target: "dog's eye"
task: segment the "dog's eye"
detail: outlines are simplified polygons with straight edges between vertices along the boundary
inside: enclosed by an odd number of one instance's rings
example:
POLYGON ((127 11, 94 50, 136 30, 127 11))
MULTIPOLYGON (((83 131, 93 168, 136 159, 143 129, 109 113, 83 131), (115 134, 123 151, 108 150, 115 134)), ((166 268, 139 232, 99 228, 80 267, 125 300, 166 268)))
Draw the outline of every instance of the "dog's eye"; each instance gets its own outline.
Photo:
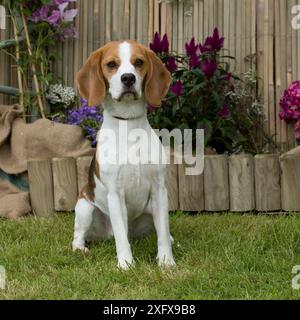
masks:
POLYGON ((115 61, 111 61, 107 63, 107 65, 110 69, 114 69, 117 68, 118 65, 117 64, 115 61))
POLYGON ((142 67, 144 63, 145 62, 141 59, 137 59, 135 62, 135 67, 142 67))

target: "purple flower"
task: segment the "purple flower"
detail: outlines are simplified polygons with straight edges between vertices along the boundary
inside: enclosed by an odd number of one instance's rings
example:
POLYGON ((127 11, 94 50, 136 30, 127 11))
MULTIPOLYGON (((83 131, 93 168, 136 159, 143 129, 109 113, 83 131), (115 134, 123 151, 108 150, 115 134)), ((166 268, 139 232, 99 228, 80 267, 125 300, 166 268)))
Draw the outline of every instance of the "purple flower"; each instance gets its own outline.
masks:
POLYGON ((61 4, 60 4, 58 8, 59 8, 60 16, 62 21, 65 22, 72 22, 73 20, 76 16, 79 10, 75 9, 66 10, 66 8, 69 4, 69 2, 65 2, 61 4))
POLYGON ((216 61, 213 59, 208 59, 210 60, 206 60, 202 63, 201 68, 202 72, 204 73, 207 78, 207 79, 211 79, 215 73, 218 67, 216 61))
POLYGON ((194 69, 199 67, 200 65, 200 60, 198 56, 196 55, 194 55, 190 57, 189 61, 189 65, 190 69, 194 69))
POLYGON ((50 7, 46 5, 45 5, 38 9, 37 11, 33 12, 31 17, 29 19, 34 22, 36 23, 44 20, 45 21, 48 17, 50 9, 50 7))
POLYGON ((195 38, 193 37, 190 42, 185 44, 185 46, 186 54, 190 57, 192 57, 196 55, 197 54, 198 46, 195 42, 195 38))
POLYGON ((29 19, 34 22, 37 23, 43 21, 48 22, 51 26, 55 27, 64 22, 72 22, 76 16, 78 12, 78 10, 77 9, 73 9, 67 10, 66 9, 70 2, 74 2, 77 0, 52 0, 52 2, 48 5, 44 5, 39 9, 32 13, 32 15, 29 19))
POLYGON ((47 21, 50 25, 54 26, 57 26, 61 17, 60 11, 56 10, 53 10, 51 15, 46 19, 44 20, 47 21))
POLYGON ((224 80, 230 82, 232 79, 232 73, 228 73, 221 78, 224 80))
POLYGON ((211 52, 218 51, 223 48, 225 38, 223 37, 220 38, 219 32, 218 28, 215 28, 212 36, 206 38, 204 44, 200 44, 199 47, 202 54, 207 52, 211 52))
POLYGON ((156 53, 160 53, 161 47, 161 40, 160 36, 158 32, 156 32, 151 43, 150 44, 150 49, 156 53))
POLYGON ((176 63, 176 61, 174 57, 169 57, 166 63, 166 67, 170 72, 174 72, 176 71, 178 67, 176 63))
POLYGON ((221 109, 218 113, 219 117, 224 118, 222 119, 227 119, 231 114, 230 109, 228 105, 224 105, 222 109, 222 111, 221 109))
POLYGON ((169 51, 169 42, 167 34, 164 34, 164 35, 161 42, 161 51, 165 53, 168 53, 169 51))
POLYGON ((167 34, 164 35, 162 39, 158 32, 156 32, 151 43, 150 44, 150 49, 156 53, 168 53, 169 51, 169 43, 168 39, 167 34))
POLYGON ((170 89, 170 91, 176 95, 178 97, 182 95, 183 93, 183 88, 184 90, 182 82, 179 79, 170 89))

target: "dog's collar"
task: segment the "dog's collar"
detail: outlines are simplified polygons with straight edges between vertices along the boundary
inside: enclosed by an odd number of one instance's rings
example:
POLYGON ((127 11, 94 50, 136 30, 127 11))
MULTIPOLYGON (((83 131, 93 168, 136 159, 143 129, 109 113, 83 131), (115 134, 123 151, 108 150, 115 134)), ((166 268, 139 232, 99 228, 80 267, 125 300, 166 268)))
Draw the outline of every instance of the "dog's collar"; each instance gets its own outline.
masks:
POLYGON ((118 120, 123 121, 136 120, 142 118, 143 116, 138 117, 134 118, 125 118, 116 116, 112 116, 113 118, 118 120))

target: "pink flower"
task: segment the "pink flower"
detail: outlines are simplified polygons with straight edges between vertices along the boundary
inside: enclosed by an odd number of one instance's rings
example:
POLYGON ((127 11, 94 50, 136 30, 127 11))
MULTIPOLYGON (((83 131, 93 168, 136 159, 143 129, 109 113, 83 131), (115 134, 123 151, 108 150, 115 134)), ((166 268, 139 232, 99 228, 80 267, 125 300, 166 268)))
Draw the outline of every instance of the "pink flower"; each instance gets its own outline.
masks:
POLYGON ((176 63, 176 61, 174 57, 169 57, 166 64, 167 69, 171 72, 175 72, 176 71, 178 67, 176 63))
POLYGON ((150 49, 156 53, 165 53, 169 52, 169 43, 167 34, 164 35, 162 39, 161 38, 160 34, 157 32, 156 32, 151 43, 150 44, 150 49))
POLYGON ((182 95, 183 93, 183 85, 181 81, 179 80, 171 87, 170 91, 176 95, 178 97, 182 95))
POLYGON ((201 53, 211 52, 218 51, 223 48, 224 42, 224 37, 220 37, 218 28, 215 28, 212 36, 206 38, 206 39, 203 45, 201 43, 199 46, 201 53))
POLYGON ((223 105, 225 106, 221 109, 223 110, 220 110, 218 114, 219 116, 220 117, 224 119, 228 119, 226 118, 230 117, 231 114, 230 109, 228 105, 223 105))
POLYGON ((204 73, 207 78, 207 79, 211 79, 215 73, 218 67, 216 61, 213 59, 208 59, 210 60, 205 60, 202 64, 201 69, 203 73, 204 73))

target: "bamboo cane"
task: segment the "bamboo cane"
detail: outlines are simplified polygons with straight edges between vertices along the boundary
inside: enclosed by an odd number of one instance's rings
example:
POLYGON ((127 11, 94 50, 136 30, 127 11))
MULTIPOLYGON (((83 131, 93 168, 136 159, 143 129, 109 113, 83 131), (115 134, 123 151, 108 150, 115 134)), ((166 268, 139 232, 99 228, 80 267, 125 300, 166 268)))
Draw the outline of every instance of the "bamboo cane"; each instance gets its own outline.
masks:
MULTIPOLYGON (((16 43, 16 50, 17 70, 18 83, 19 91, 19 104, 20 104, 23 109, 24 107, 24 91, 23 84, 22 75, 19 64, 20 58, 20 48, 18 36, 18 29, 17 25, 16 20, 11 11, 10 11, 13 28, 14 36, 16 43)), ((23 110, 24 116, 25 114, 23 110)))
MULTIPOLYGON (((44 111, 43 106, 41 95, 40 88, 38 80, 36 73, 36 67, 33 61, 31 65, 31 66, 33 74, 33 78, 35 86, 36 93, 39 107, 41 115, 44 118, 46 118, 44 111)), ((23 24, 26 42, 29 55, 31 58, 33 57, 31 44, 30 41, 29 34, 25 18, 23 8, 23 7, 20 3, 20 8, 21 16, 23 24)))

